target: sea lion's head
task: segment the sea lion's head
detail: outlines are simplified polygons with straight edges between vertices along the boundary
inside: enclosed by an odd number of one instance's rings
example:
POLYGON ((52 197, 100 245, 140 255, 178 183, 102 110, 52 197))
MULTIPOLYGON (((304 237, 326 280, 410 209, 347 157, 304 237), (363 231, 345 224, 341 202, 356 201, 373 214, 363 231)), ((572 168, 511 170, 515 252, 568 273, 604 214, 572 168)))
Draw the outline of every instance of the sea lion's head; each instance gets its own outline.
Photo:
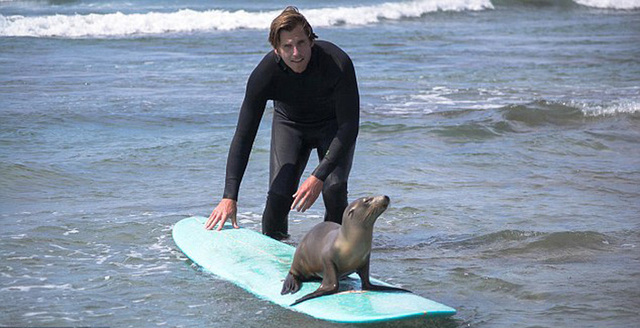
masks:
POLYGON ((389 196, 382 195, 381 196, 360 198, 351 203, 344 211, 343 220, 343 224, 348 223, 363 224, 372 226, 376 220, 387 208, 390 202, 389 196))

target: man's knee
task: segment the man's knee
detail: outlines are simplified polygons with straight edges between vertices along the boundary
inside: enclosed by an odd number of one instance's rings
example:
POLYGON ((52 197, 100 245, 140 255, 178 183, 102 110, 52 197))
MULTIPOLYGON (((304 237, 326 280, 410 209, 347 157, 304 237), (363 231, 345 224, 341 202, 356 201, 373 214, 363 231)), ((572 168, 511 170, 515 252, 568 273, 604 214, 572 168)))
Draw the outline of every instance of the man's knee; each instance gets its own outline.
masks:
POLYGON ((273 192, 269 192, 262 220, 262 228, 263 234, 278 240, 285 239, 288 237, 288 215, 293 199, 291 196, 284 196, 273 192))
POLYGON ((323 195, 324 199, 329 198, 329 200, 340 200, 344 199, 346 202, 347 192, 348 194, 347 187, 347 182, 341 182, 339 183, 332 183, 324 186, 323 191, 323 195))
POLYGON ((336 183, 324 187, 323 192, 323 198, 325 205, 326 209, 325 216, 325 221, 330 221, 338 223, 342 223, 342 216, 344 211, 348 205, 347 196, 348 192, 347 189, 347 183, 336 183))

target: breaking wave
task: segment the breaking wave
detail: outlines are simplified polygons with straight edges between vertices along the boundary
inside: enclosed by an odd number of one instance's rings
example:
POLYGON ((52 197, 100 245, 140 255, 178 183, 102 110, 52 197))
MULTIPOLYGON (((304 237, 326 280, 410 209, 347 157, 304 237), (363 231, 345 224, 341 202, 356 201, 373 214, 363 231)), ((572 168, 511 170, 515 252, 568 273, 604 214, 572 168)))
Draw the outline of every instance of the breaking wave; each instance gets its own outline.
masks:
POLYGON ((640 0, 492 0, 492 4, 495 6, 503 6, 520 5, 532 7, 548 7, 552 6, 559 7, 576 7, 580 6, 605 9, 624 10, 629 10, 640 9, 640 0))
MULTIPOLYGON (((25 37, 54 37, 71 38, 94 37, 123 37, 141 35, 172 33, 185 33, 203 31, 225 31, 241 29, 267 29, 271 21, 280 11, 251 11, 241 10, 233 11, 218 9, 205 10, 183 9, 170 12, 153 11, 142 13, 129 13, 115 12, 111 13, 63 14, 31 16, 15 15, 0 15, 0 36, 25 37)), ((441 11, 458 12, 494 9, 494 5, 528 4, 551 5, 578 5, 597 8, 624 10, 640 9, 640 0, 549 0, 529 1, 507 0, 435 0, 417 0, 413 1, 390 2, 374 5, 364 6, 325 8, 302 10, 313 26, 322 27, 344 25, 354 26, 378 23, 385 20, 397 20, 420 17, 426 14, 441 11)))
MULTIPOLYGON (((268 29, 272 20, 281 10, 253 12, 243 10, 231 11, 214 9, 201 11, 189 9, 183 9, 167 13, 155 12, 126 14, 121 12, 102 14, 51 15, 27 17, 19 15, 7 16, 0 15, 0 36, 57 37, 77 38, 82 37, 119 37, 123 36, 220 30, 224 31, 242 29, 268 29)), ((377 23, 384 20, 396 20, 419 17, 428 13, 440 11, 476 11, 494 8, 489 0, 422 0, 405 2, 389 2, 376 5, 351 7, 342 7, 301 10, 313 26, 322 27, 340 25, 363 25, 377 23)))
POLYGON ((520 122, 530 125, 543 125, 547 124, 560 125, 582 124, 584 120, 589 118, 606 117, 622 115, 629 115, 636 116, 640 111, 640 103, 634 101, 610 103, 611 104, 591 104, 572 101, 566 102, 540 100, 524 105, 513 105, 507 106, 501 109, 506 120, 520 122))
POLYGON ((640 9, 640 0, 574 0, 577 4, 589 7, 601 8, 608 9, 616 9, 625 10, 640 9))

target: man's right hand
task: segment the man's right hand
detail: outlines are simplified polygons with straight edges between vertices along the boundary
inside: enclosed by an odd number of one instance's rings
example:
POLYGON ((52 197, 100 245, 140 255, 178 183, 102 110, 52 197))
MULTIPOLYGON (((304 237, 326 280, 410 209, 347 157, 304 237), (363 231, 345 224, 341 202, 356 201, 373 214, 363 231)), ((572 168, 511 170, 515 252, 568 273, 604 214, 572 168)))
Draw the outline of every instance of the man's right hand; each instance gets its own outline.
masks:
POLYGON ((217 207, 213 211, 205 224, 205 229, 210 230, 214 229, 216 225, 220 224, 216 230, 221 231, 227 219, 231 218, 231 221, 234 228, 239 228, 237 221, 236 215, 237 211, 237 202, 234 200, 225 198, 221 200, 217 207))

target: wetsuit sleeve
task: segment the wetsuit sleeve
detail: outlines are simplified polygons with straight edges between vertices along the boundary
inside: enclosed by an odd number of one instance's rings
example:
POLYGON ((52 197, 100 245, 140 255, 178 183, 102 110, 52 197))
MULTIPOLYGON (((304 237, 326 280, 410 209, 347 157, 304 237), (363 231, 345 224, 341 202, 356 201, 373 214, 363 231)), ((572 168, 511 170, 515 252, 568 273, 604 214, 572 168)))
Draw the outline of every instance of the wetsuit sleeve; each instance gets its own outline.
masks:
POLYGON ((355 144, 358 133, 359 125, 359 95, 355 71, 352 62, 346 54, 342 64, 342 76, 336 86, 335 92, 336 106, 336 117, 338 125, 338 129, 336 135, 332 141, 324 157, 312 174, 323 182, 335 168, 341 158, 345 157, 355 144))
POLYGON ((244 99, 240 110, 237 127, 230 147, 227 160, 225 184, 223 198, 227 198, 237 200, 241 182, 247 166, 250 154, 265 108, 268 98, 271 74, 269 72, 270 64, 273 60, 268 54, 253 71, 248 80, 244 99))

